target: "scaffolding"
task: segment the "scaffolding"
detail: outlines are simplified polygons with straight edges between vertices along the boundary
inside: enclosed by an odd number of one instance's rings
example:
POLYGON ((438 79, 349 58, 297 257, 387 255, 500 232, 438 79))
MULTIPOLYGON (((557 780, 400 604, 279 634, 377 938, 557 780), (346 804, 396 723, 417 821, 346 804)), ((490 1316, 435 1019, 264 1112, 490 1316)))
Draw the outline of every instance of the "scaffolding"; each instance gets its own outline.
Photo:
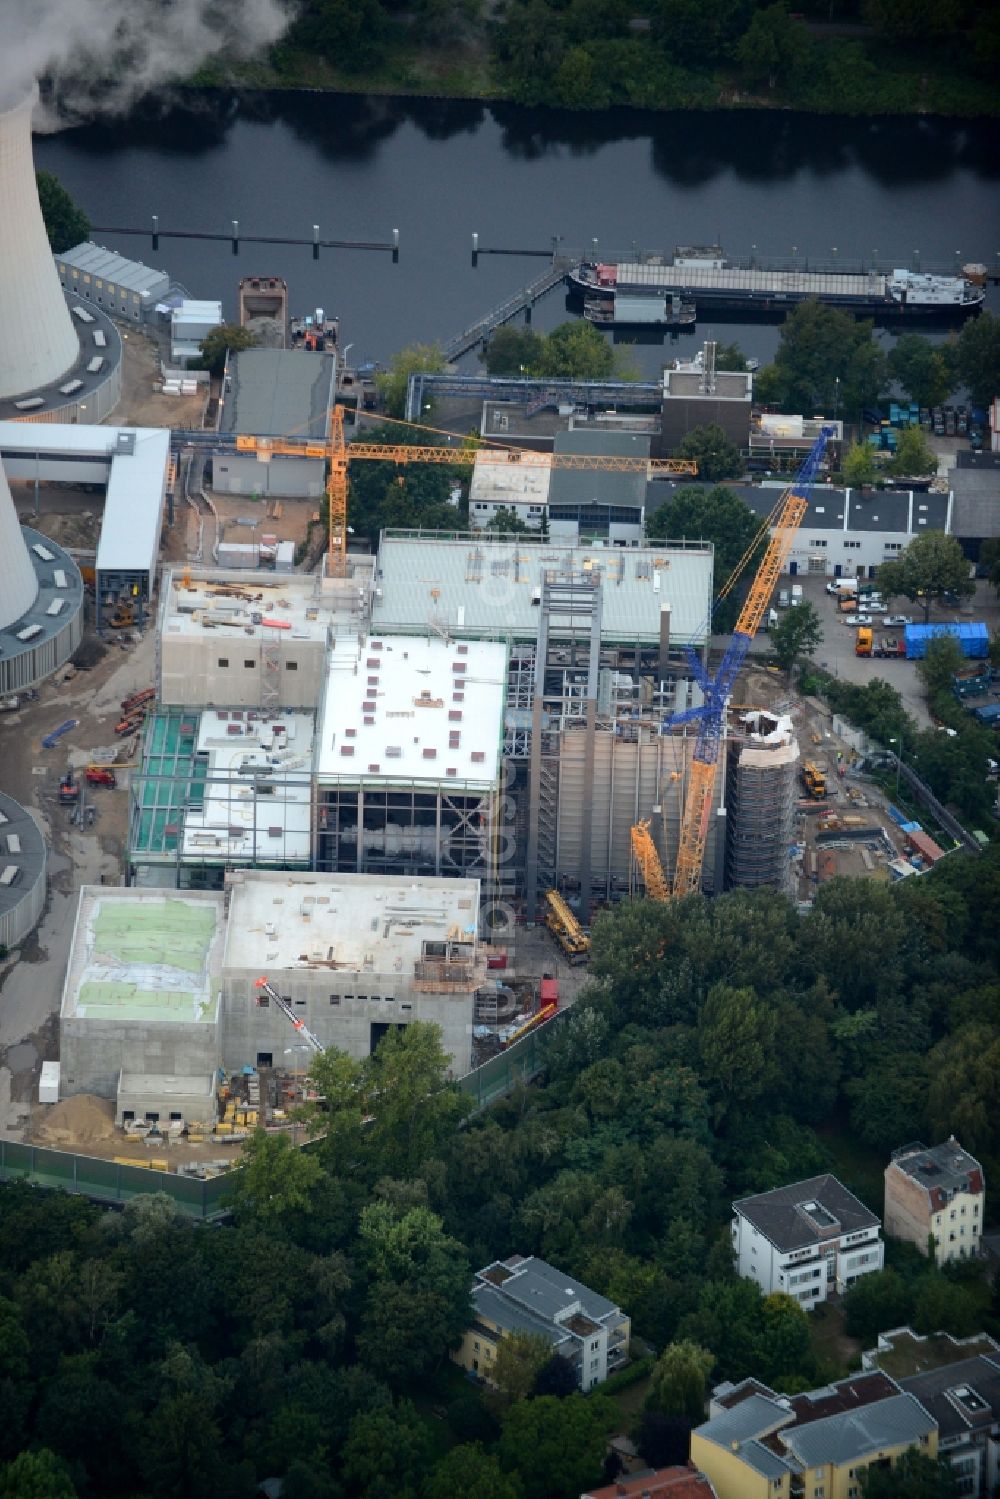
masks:
POLYGON ((782 889, 789 883, 791 866, 790 853, 794 838, 799 752, 794 736, 776 744, 733 744, 730 750, 727 775, 727 815, 726 887, 753 888, 763 886, 782 889))

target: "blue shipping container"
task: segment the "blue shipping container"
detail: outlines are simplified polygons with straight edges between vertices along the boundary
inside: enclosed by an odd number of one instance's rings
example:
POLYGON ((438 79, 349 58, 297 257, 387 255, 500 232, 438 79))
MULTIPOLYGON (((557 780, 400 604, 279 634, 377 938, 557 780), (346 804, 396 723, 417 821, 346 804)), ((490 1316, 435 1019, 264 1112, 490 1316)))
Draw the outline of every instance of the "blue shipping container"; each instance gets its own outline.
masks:
POLYGON ((989 655, 989 631, 984 622, 968 622, 970 623, 912 624, 906 626, 904 634, 906 659, 922 659, 926 656, 928 642, 933 639, 950 636, 958 640, 963 657, 970 659, 983 659, 989 655))

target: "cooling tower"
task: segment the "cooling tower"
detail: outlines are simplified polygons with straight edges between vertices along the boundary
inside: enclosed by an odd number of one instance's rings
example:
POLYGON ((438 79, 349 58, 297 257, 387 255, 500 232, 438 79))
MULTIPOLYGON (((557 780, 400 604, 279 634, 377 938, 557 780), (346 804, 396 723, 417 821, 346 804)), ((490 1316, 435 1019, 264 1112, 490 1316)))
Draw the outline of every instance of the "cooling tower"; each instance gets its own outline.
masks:
MULTIPOLYGON (((76 362, 79 354, 78 339, 63 294, 42 219, 35 180, 31 140, 32 94, 0 114, 0 399, 30 391, 54 382, 76 362)), ((8 600, 0 598, 0 615, 6 610, 8 600)))
POLYGON ((36 575, 19 523, 3 467, 0 462, 0 630, 24 616, 34 603, 38 590, 36 575))

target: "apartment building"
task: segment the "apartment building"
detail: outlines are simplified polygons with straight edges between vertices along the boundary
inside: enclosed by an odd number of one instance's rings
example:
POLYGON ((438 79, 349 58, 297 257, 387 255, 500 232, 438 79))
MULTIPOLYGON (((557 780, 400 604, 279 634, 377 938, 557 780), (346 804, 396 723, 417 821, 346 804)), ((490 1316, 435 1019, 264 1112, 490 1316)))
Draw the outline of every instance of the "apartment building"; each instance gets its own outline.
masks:
POLYGON ((978 1255, 985 1208, 985 1180, 982 1166, 952 1136, 944 1143, 930 1148, 917 1141, 895 1150, 885 1172, 885 1232, 915 1244, 924 1254, 931 1255, 939 1265, 978 1255))
POLYGON ((937 1424, 915 1396, 882 1371, 853 1375, 832 1385, 790 1397, 779 1394, 753 1379, 718 1386, 713 1392, 709 1420, 691 1433, 691 1464, 709 1477, 720 1499, 861 1499, 861 1475, 870 1467, 893 1467, 907 1449, 914 1447, 932 1457, 938 1454, 937 1424))
POLYGON ((549 1342, 553 1351, 568 1360, 584 1393, 599 1384, 627 1361, 630 1336, 630 1320, 615 1304, 539 1258, 514 1255, 504 1261, 496 1261, 476 1273, 472 1290, 473 1320, 459 1349, 451 1356, 463 1368, 490 1385, 498 1347, 504 1337, 517 1333, 533 1334, 549 1342))
POLYGON ((810 1309, 833 1295, 842 1294, 862 1275, 882 1269, 885 1249, 879 1235, 880 1221, 832 1175, 826 1174, 733 1202, 732 1245, 737 1271, 742 1277, 755 1280, 764 1295, 783 1291, 810 1309))

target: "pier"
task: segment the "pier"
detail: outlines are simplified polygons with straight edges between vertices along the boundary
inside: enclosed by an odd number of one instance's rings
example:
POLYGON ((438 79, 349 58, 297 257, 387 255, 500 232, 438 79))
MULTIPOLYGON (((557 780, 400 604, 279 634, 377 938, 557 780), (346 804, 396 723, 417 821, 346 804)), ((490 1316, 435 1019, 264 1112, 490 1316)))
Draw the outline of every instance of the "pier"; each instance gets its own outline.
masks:
POLYGON ((547 269, 518 292, 508 298, 444 345, 443 352, 447 362, 454 362, 473 349, 485 343, 492 332, 510 322, 522 313, 528 314, 536 303, 564 280, 569 273, 579 266, 578 258, 555 253, 547 269))

